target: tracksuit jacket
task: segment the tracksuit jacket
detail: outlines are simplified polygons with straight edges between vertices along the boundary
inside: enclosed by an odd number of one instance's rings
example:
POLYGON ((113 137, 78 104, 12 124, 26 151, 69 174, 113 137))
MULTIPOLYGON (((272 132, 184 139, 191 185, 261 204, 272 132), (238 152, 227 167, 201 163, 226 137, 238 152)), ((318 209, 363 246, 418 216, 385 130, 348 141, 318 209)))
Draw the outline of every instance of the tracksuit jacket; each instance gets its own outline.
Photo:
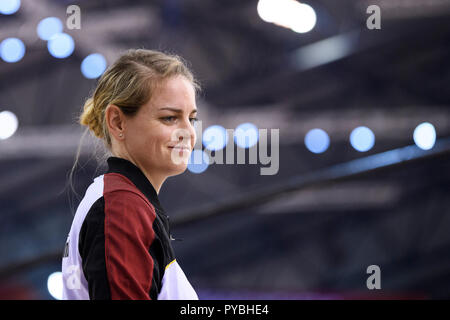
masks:
POLYGON ((137 299, 141 300, 154 299, 199 299, 178 263, 171 245, 171 237, 168 218, 158 199, 158 195, 152 185, 140 169, 131 162, 121 158, 111 157, 107 159, 108 171, 94 179, 78 207, 65 245, 62 262, 63 286, 63 299, 137 299))

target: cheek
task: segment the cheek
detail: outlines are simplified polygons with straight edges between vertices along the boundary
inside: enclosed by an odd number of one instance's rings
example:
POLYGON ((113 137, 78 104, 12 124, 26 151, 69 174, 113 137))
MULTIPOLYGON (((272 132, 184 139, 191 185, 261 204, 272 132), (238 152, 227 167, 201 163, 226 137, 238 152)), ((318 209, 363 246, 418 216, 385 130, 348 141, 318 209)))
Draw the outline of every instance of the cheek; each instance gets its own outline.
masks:
POLYGON ((152 146, 153 150, 157 155, 166 156, 170 151, 169 146, 173 140, 171 140, 171 135, 173 130, 169 130, 168 128, 161 127, 156 130, 153 130, 151 135, 148 136, 148 143, 152 146))
POLYGON ((129 144, 131 148, 133 153, 138 154, 143 154, 148 155, 150 151, 153 155, 156 152, 160 152, 158 146, 160 138, 157 131, 150 128, 146 126, 134 126, 130 133, 131 138, 129 144))

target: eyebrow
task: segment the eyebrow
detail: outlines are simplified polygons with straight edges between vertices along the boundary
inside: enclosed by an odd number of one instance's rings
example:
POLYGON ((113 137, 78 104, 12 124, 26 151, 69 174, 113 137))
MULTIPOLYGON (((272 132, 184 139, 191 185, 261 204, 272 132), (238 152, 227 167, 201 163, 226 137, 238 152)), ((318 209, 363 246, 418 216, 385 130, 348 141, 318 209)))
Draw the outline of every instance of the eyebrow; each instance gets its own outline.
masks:
MULTIPOLYGON (((180 109, 178 109, 167 107, 163 108, 158 109, 160 110, 167 110, 172 111, 177 113, 181 113, 184 112, 180 109)), ((197 111, 197 109, 195 109, 191 111, 191 114, 194 113, 198 112, 197 111)))

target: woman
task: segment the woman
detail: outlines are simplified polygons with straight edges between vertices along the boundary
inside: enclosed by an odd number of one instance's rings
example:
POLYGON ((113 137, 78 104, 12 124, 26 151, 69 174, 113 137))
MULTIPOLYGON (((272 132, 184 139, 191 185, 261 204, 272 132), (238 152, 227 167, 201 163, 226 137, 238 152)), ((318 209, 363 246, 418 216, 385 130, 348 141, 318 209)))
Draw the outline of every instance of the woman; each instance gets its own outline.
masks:
POLYGON ((92 97, 87 100, 79 122, 86 126, 99 138, 103 140, 111 155, 107 160, 108 172, 94 179, 77 209, 69 234, 62 263, 64 299, 199 299, 176 260, 172 249, 168 218, 158 199, 159 190, 168 177, 180 174, 186 170, 187 162, 196 140, 193 123, 197 120, 195 98, 198 87, 192 74, 179 57, 145 49, 134 49, 126 52, 101 76, 92 97))

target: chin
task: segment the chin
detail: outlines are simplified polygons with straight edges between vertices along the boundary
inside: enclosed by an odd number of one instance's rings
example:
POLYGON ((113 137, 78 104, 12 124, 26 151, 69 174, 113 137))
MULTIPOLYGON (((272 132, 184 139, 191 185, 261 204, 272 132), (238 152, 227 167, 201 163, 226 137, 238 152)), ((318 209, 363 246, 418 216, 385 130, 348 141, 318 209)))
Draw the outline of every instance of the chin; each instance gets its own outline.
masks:
POLYGON ((179 164, 181 165, 176 165, 172 166, 169 170, 169 176, 174 176, 179 175, 185 172, 187 168, 187 165, 183 164, 179 164))
POLYGON ((188 163, 190 154, 188 155, 184 154, 184 156, 180 156, 176 158, 173 158, 173 154, 171 154, 168 163, 170 163, 170 167, 169 171, 174 172, 174 175, 183 173, 187 168, 188 163))

